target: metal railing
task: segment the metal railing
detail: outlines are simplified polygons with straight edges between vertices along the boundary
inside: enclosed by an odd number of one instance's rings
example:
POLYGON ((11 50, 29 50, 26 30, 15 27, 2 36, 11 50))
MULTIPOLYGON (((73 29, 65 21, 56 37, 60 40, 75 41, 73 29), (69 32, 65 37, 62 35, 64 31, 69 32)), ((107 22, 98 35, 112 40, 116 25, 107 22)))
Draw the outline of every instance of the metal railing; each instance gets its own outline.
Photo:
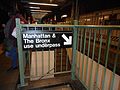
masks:
MULTIPOLYGON (((44 34, 44 31, 49 32, 51 36, 54 36, 56 34, 52 34, 52 32, 58 31, 56 35, 58 35, 60 32, 64 32, 64 30, 69 31, 68 28, 70 26, 63 27, 65 26, 60 26, 60 27, 56 25, 46 25, 40 24, 42 25, 30 24, 20 24, 20 20, 18 19, 16 20, 17 34, 18 51, 19 61, 20 79, 20 86, 25 86, 26 84, 25 79, 29 78, 31 80, 29 81, 35 80, 39 80, 45 78, 57 77, 58 76, 61 74, 71 73, 70 68, 71 70, 71 65, 69 59, 69 58, 73 57, 71 56, 68 57, 67 48, 52 48, 52 46, 51 44, 47 44, 49 45, 49 48, 45 48, 47 47, 42 45, 47 43, 44 43, 46 41, 41 41, 43 40, 41 39, 38 40, 42 40, 38 42, 44 42, 40 45, 37 45, 40 47, 45 47, 39 50, 39 48, 30 49, 24 50, 23 47, 24 42, 28 42, 32 39, 31 38, 27 41, 23 41, 22 34, 23 36, 23 32, 30 31, 32 31, 32 33, 39 32, 39 33, 43 31, 44 34)), ((57 46, 56 42, 53 46, 57 46)), ((60 41, 62 40, 58 39, 56 40, 60 41)), ((27 43, 26 46, 24 48, 28 47, 27 46, 27 43)), ((31 46, 31 43, 28 44, 31 46)), ((27 37, 27 36, 28 35, 24 36, 27 37)), ((50 42, 49 39, 48 42, 50 42)), ((41 37, 43 37, 42 35, 41 37)), ((47 40, 46 38, 45 40, 47 40)))
POLYGON ((120 71, 119 73, 120 67, 120 61, 119 63, 120 57, 120 30, 119 26, 101 26, 89 25, 81 26, 77 25, 76 28, 75 33, 77 34, 73 35, 77 37, 74 39, 78 41, 77 42, 75 46, 73 47, 75 50, 73 53, 74 57, 73 60, 76 60, 75 69, 74 69, 78 79, 85 85, 87 89, 94 90, 119 90, 119 83, 115 83, 120 81, 120 71))
MULTIPOLYGON (((28 30, 32 29, 33 30, 57 30, 61 31, 68 30, 72 30, 73 34, 73 41, 72 48, 66 48, 64 52, 63 50, 65 49, 54 49, 52 53, 51 54, 51 50, 47 51, 48 61, 48 71, 55 70, 51 73, 47 72, 46 75, 54 75, 58 74, 71 72, 71 80, 79 79, 86 88, 86 89, 93 90, 119 90, 120 88, 120 62, 120 36, 120 26, 110 26, 82 25, 56 25, 36 24, 37 25, 29 24, 20 24, 19 20, 16 21, 17 31, 18 51, 19 57, 20 77, 20 86, 24 86, 25 84, 25 77, 26 79, 24 64, 25 58, 23 58, 23 52, 24 52, 21 45, 22 45, 21 33, 23 29, 28 30), (53 64, 54 64, 53 68, 50 68, 51 63, 52 63, 50 59, 52 55, 53 59, 54 58, 53 64), (66 54, 65 65, 63 65, 63 55, 66 54), (58 67, 60 67, 61 68, 57 68, 56 64, 59 60, 60 61, 58 67), (57 51, 60 57, 58 60, 58 56, 56 54, 57 51), (70 70, 69 66, 70 68, 69 63, 71 63, 71 71, 70 70)), ((30 57, 31 59, 31 54, 35 54, 34 58, 35 60, 33 61, 37 61, 38 59, 37 57, 41 58, 42 66, 42 72, 41 70, 42 76, 37 75, 39 76, 37 77, 42 77, 45 75, 44 72, 44 62, 45 58, 44 54, 44 50, 40 52, 40 57, 36 51, 32 51, 28 50, 29 54, 30 55, 28 60, 30 64, 29 64, 31 68, 31 62, 30 57)), ((33 69, 37 72, 40 68, 37 70, 37 66, 33 69)), ((29 78, 31 77, 30 75, 29 78)))

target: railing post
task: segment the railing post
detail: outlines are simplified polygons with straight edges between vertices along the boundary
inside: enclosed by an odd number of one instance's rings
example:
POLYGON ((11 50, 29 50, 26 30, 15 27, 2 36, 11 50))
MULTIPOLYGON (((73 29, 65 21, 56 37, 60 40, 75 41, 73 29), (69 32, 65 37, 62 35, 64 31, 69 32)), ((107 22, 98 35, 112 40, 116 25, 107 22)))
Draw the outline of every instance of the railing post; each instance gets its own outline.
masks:
MULTIPOLYGON (((77 50, 76 52, 77 46, 77 28, 74 26, 73 29, 73 40, 72 53, 72 71, 71 69, 72 74, 71 72, 72 80, 75 80, 75 70, 76 72, 75 68, 76 64, 76 60, 77 50)), ((74 24, 75 25, 79 24, 78 23, 77 19, 76 21, 75 19, 74 24)))
POLYGON ((18 51, 18 55, 19 67, 20 79, 20 83, 19 87, 25 86, 25 82, 24 77, 25 79, 24 74, 24 69, 23 56, 22 44, 21 33, 20 19, 17 18, 16 21, 16 31, 17 41, 18 51))
POLYGON ((111 39, 112 30, 110 29, 108 32, 107 41, 107 45, 105 53, 105 65, 103 75, 102 86, 102 90, 106 90, 105 89, 106 79, 105 81, 106 77, 106 73, 108 62, 109 51, 110 47, 111 39))
MULTIPOLYGON (((115 58, 113 71, 112 75, 112 79, 110 85, 110 90, 113 90, 114 84, 115 79, 114 81, 115 78, 115 74, 117 66, 119 55, 119 53, 116 53, 115 58)), ((117 49, 117 52, 119 52, 120 48, 120 34, 119 37, 117 49)))

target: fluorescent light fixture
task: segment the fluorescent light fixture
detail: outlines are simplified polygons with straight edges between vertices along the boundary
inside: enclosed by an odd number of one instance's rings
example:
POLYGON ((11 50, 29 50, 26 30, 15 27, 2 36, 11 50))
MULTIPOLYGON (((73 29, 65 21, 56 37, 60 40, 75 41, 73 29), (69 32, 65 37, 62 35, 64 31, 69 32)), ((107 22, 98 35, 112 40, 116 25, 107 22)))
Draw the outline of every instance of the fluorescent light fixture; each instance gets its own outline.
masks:
POLYGON ((105 19, 108 19, 110 17, 108 16, 104 16, 105 19))
POLYGON ((32 4, 39 5, 52 6, 58 6, 58 4, 54 4, 42 3, 30 2, 28 2, 28 4, 32 4))
POLYGON ((28 7, 31 9, 40 9, 40 7, 28 7))
POLYGON ((89 19, 84 19, 84 21, 91 21, 91 19, 87 18, 89 19))
POLYGON ((61 18, 67 17, 67 15, 62 15, 61 18))
POLYGON ((32 12, 47 12, 48 13, 53 11, 43 10, 29 10, 32 12))
POLYGON ((103 17, 99 17, 99 20, 103 20, 103 17))
MULTIPOLYGON (((41 12, 37 12, 33 11, 29 13, 36 14, 41 14, 41 12)), ((45 12, 43 12, 47 14, 49 13, 45 12)))

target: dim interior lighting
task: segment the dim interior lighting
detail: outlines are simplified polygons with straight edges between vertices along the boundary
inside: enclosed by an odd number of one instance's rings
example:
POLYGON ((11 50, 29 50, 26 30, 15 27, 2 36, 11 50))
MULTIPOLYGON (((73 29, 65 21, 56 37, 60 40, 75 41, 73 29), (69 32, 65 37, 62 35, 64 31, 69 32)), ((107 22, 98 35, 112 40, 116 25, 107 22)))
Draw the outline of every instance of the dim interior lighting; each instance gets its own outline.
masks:
POLYGON ((32 4, 39 5, 52 6, 58 6, 58 4, 54 4, 42 3, 30 2, 28 2, 28 4, 32 4))
POLYGON ((103 20, 103 17, 99 17, 99 20, 103 20))
POLYGON ((50 3, 54 1, 52 0, 50 0, 50 3))
POLYGON ((86 21, 91 21, 91 19, 83 19, 86 21))
POLYGON ((67 17, 67 15, 62 15, 61 18, 63 18, 67 17))
POLYGON ((40 7, 28 7, 31 9, 40 9, 40 7))
MULTIPOLYGON (((41 12, 35 12, 33 11, 30 13, 35 14, 41 14, 41 12)), ((49 14, 47 12, 44 13, 49 14)))
POLYGON ((86 19, 86 21, 90 21, 92 19, 86 19))
POLYGON ((29 10, 32 12, 51 12, 53 11, 43 10, 29 10))
POLYGON ((104 16, 105 19, 109 19, 109 16, 104 16))

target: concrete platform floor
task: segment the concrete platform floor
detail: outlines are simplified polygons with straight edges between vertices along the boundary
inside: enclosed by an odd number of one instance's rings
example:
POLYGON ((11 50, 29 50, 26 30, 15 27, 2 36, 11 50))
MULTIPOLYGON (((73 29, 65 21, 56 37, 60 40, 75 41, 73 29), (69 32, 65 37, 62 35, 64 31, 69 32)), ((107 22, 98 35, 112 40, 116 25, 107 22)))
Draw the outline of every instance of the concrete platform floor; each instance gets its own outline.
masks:
POLYGON ((11 64, 11 60, 8 56, 7 58, 3 52, 1 55, 0 53, 0 90, 15 90, 18 79, 18 74, 19 76, 18 71, 18 69, 13 70, 9 71, 6 71, 10 68, 11 64))

